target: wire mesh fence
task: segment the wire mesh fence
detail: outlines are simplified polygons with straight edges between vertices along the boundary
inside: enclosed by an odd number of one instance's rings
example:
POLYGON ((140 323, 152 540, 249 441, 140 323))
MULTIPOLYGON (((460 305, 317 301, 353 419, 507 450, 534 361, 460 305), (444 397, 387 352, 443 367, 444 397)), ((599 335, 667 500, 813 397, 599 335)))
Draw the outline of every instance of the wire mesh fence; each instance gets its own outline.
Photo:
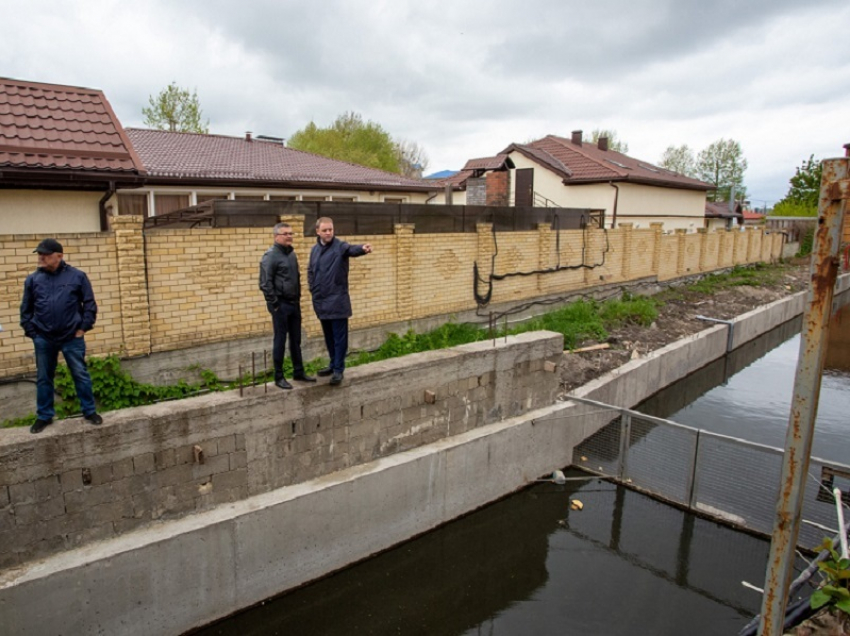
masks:
MULTIPOLYGON (((781 449, 689 427, 659 418, 585 399, 571 398, 583 406, 581 418, 592 417, 597 431, 574 449, 573 465, 609 478, 728 524, 768 536, 773 532, 783 457, 781 449)), ((804 498, 801 526, 798 541, 800 547, 813 549, 827 536, 833 536, 838 529, 832 487, 838 487, 845 496, 850 490, 850 466, 812 458, 804 498)))

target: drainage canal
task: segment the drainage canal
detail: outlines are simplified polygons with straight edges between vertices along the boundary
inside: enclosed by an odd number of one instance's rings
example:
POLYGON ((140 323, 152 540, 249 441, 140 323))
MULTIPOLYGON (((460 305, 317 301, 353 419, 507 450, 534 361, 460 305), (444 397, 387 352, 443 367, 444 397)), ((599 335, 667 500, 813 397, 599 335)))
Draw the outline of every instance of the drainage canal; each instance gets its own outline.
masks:
MULTIPOLYGON (((455 635, 578 634, 599 635, 668 634, 715 635, 737 633, 760 609, 761 595, 740 585, 742 580, 762 586, 769 543, 611 483, 591 477, 562 484, 540 483, 434 531, 319 581, 193 633, 202 635, 299 634, 402 634, 455 635), (583 503, 581 511, 569 509, 575 499, 583 503)), ((782 446, 788 410, 777 398, 790 393, 798 345, 794 325, 785 325, 678 384, 639 407, 654 414, 766 444, 782 446), (777 375, 783 366, 791 375, 791 380, 777 375), (703 394, 708 403, 688 405, 703 394), (751 405, 763 405, 756 414, 751 405), (750 363, 770 351, 760 362, 750 363)), ((824 457, 844 462, 850 455, 847 416, 850 406, 850 340, 833 334, 828 364, 836 368, 825 376, 815 446, 824 457)), ((849 333, 850 310, 838 315, 849 333)), ((568 477, 581 476, 579 471, 566 471, 568 477)))

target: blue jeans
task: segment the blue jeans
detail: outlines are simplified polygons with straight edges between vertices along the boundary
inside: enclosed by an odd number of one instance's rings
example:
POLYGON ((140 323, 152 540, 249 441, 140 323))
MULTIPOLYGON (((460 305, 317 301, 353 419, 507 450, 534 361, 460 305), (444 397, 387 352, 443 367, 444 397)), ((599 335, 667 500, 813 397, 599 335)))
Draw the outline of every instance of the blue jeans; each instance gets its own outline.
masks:
POLYGON ((326 345, 330 360, 330 367, 334 373, 343 373, 345 366, 345 359, 347 354, 348 344, 348 318, 341 319, 326 319, 320 320, 326 345))
POLYGON ((75 338, 63 343, 55 343, 37 335, 33 340, 35 349, 37 369, 37 419, 48 420, 54 418, 54 381, 59 352, 61 351, 72 376, 83 414, 87 416, 96 413, 96 408, 92 388, 92 382, 85 361, 86 347, 84 337, 75 338))

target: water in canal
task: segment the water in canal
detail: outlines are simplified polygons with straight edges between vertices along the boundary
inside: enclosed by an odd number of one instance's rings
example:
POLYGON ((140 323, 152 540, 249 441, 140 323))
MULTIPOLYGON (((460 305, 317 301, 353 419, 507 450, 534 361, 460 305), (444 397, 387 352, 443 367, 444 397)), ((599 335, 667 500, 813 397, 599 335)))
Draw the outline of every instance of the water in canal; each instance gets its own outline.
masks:
MULTIPOLYGON (((740 585, 742 580, 762 586, 769 544, 598 479, 559 484, 541 483, 350 568, 196 632, 205 635, 339 634, 506 635, 707 635, 734 634, 760 609, 760 595, 740 585), (581 511, 569 510, 573 498, 585 504, 581 511)), ((781 328, 650 400, 641 408, 683 423, 782 447, 799 342, 793 325, 781 328)), ((827 374, 824 378, 814 455, 847 463, 850 450, 850 309, 846 308, 833 321, 827 374)))

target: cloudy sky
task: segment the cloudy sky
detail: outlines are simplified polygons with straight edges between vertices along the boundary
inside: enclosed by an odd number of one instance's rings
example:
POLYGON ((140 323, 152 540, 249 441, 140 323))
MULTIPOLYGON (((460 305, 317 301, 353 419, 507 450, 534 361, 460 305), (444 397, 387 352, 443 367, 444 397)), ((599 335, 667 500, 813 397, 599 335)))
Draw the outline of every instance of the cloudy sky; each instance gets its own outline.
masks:
POLYGON ((134 3, 114 1, 0 0, 3 19, 0 76, 103 89, 124 126, 141 126, 146 101, 172 81, 197 93, 213 134, 243 135, 245 131, 286 138, 312 120, 323 127, 348 110, 380 124, 395 138, 414 141, 423 146, 430 160, 428 172, 461 168, 467 159, 495 154, 512 142, 526 142, 549 133, 569 137, 571 130, 613 129, 629 146, 630 155, 656 164, 667 146, 687 144, 697 152, 720 138, 739 140, 749 165, 744 179, 754 206, 770 205, 785 195, 795 167, 812 154, 817 158, 841 156, 850 136, 850 5, 847 0, 491 0, 487 2, 383 0, 148 0, 134 3))

